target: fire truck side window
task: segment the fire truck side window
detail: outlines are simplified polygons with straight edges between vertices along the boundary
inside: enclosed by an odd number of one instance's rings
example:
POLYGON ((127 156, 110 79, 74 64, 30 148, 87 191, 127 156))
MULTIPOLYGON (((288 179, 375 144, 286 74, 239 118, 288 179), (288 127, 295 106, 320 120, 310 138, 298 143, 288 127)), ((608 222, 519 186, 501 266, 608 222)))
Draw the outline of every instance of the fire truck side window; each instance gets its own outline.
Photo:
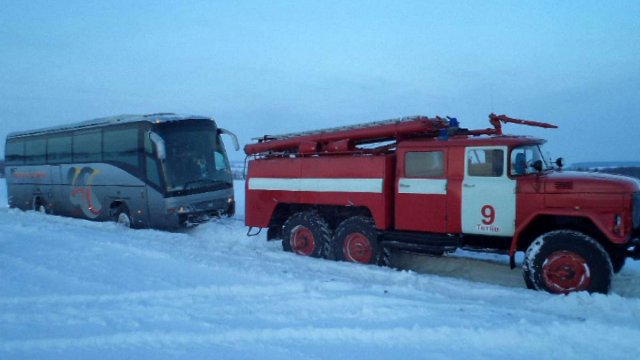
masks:
POLYGON ((410 177, 442 177, 444 174, 444 154, 440 151, 434 151, 432 152, 407 152, 405 156, 405 176, 410 177))
POLYGON ((504 152, 500 149, 474 149, 467 152, 467 170, 469 176, 490 177, 499 177, 503 175, 504 169, 504 152))

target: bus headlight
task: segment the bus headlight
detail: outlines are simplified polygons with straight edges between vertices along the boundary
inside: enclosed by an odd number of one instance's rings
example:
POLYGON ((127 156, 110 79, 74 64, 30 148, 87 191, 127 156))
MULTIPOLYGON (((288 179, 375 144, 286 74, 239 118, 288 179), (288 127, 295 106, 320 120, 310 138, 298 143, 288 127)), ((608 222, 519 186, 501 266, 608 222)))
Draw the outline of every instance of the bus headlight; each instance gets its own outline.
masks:
POLYGON ((179 207, 169 208, 166 211, 168 215, 171 215, 175 213, 180 214, 182 214, 192 212, 192 209, 188 206, 177 206, 179 207))

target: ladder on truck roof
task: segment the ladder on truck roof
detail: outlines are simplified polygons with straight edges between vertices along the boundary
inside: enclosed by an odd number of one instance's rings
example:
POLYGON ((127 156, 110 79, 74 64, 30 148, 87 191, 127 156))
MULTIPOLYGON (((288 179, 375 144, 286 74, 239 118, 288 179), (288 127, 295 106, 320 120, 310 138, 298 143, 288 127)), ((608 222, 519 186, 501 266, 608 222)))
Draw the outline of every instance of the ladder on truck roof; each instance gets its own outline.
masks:
POLYGON ((558 128, 555 125, 532 121, 511 118, 505 115, 489 114, 489 120, 493 128, 478 130, 461 129, 456 118, 442 118, 438 116, 431 118, 424 116, 415 116, 343 126, 316 130, 276 135, 267 135, 254 139, 257 143, 246 145, 244 149, 247 155, 278 155, 290 154, 307 155, 325 153, 345 153, 365 150, 356 148, 357 145, 361 145, 388 142, 394 142, 376 149, 380 152, 394 147, 396 142, 401 139, 421 137, 432 137, 459 135, 502 135, 501 123, 510 123, 547 128, 558 128))
MULTIPOLYGON (((306 131, 283 134, 275 135, 265 135, 264 137, 252 138, 257 141, 272 140, 276 140, 287 139, 295 137, 311 135, 315 135, 345 131, 350 130, 371 128, 386 125, 410 122, 420 119, 425 119, 425 117, 419 116, 409 116, 400 118, 378 121, 342 126, 306 131)), ((438 117, 436 118, 445 121, 447 121, 438 117)))
POLYGON ((423 116, 413 116, 400 118, 308 131, 276 135, 267 135, 255 139, 257 143, 246 145, 244 151, 248 155, 283 153, 307 155, 328 152, 348 152, 356 150, 355 146, 390 141, 396 141, 400 138, 423 136, 438 136, 440 129, 447 129, 450 125, 450 121, 439 117, 431 118, 423 116))

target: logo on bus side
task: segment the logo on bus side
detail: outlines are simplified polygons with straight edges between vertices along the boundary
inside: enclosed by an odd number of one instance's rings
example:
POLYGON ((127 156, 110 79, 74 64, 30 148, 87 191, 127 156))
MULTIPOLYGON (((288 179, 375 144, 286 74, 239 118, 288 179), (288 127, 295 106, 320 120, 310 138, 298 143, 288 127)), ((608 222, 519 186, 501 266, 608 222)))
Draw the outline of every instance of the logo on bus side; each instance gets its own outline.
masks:
POLYGON ((10 171, 11 177, 12 177, 16 179, 43 179, 47 177, 47 174, 43 172, 25 172, 17 171, 17 169, 13 167, 10 171))
POLYGON ((72 188, 70 195, 70 200, 72 204, 80 208, 84 215, 91 219, 97 218, 100 214, 102 210, 102 205, 99 200, 92 191, 92 186, 95 176, 99 174, 99 170, 88 167, 78 168, 80 167, 73 167, 69 169, 67 176, 67 181, 71 184, 72 188))

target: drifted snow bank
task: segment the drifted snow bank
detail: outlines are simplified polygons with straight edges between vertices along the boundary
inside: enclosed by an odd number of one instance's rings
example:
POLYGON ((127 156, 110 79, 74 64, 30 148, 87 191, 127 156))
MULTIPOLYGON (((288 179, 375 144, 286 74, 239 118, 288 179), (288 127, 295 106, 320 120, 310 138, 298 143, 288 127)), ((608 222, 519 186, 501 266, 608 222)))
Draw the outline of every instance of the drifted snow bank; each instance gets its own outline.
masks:
POLYGON ((4 182, 0 186, 0 358, 5 359, 110 359, 125 358, 252 359, 341 359, 414 358, 447 359, 489 358, 506 359, 573 358, 588 359, 639 358, 637 340, 640 336, 640 266, 634 261, 615 277, 612 296, 579 294, 556 296, 525 290, 519 270, 509 271, 505 257, 461 253, 455 257, 437 258, 395 254, 394 264, 416 271, 402 271, 298 257, 281 251, 280 243, 266 242, 263 236, 248 239, 241 218, 223 220, 201 226, 188 233, 170 233, 151 230, 126 230, 109 223, 98 223, 6 209, 4 182))

